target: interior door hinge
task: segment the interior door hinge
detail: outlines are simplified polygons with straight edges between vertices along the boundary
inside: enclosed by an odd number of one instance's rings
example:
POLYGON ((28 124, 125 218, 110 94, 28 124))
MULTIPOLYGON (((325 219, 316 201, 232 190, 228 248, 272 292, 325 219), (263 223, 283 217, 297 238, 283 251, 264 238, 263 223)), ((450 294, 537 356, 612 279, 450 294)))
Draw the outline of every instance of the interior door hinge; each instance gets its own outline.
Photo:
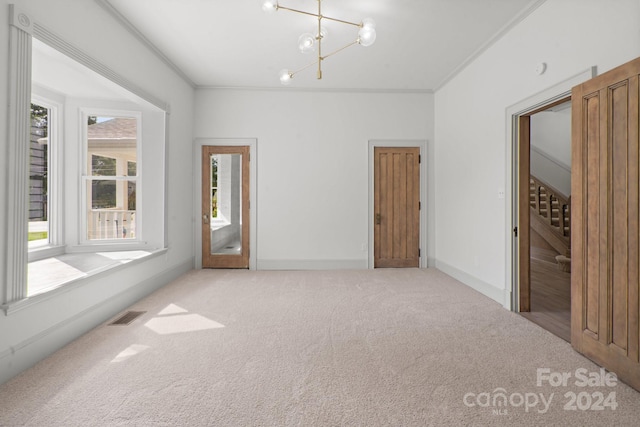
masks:
POLYGON ((421 210, 421 203, 419 200, 419 210, 421 210))
POLYGON ((517 226, 513 228, 514 236, 517 237, 518 237, 518 228, 517 226))
POLYGON ((421 250, 419 247, 418 254, 419 258, 421 255, 421 250))
POLYGON ((421 161, 421 155, 419 155, 418 158, 418 162, 420 165, 421 161))

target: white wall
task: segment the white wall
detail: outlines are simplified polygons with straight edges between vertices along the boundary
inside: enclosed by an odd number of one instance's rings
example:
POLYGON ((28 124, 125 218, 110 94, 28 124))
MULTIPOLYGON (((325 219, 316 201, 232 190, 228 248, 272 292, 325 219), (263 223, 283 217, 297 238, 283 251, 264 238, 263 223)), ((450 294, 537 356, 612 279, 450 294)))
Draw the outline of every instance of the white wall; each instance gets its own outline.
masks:
POLYGON ((531 174, 542 180, 567 196, 571 195, 571 109, 568 108, 558 112, 552 111, 544 111, 531 116, 531 133, 530 137, 531 149, 531 155, 530 162, 531 174))
POLYGON ((548 155, 532 147, 530 155, 530 174, 547 184, 567 197, 571 195, 571 172, 570 168, 564 166, 555 161, 548 155))
POLYGON ((570 107, 558 112, 552 111, 545 111, 537 113, 531 116, 531 145, 542 151, 560 163, 570 168, 571 166, 571 109, 570 107))
POLYGON ((367 268, 367 253, 361 249, 368 239, 368 141, 374 139, 400 140, 433 139, 433 96, 428 94, 357 93, 333 92, 308 92, 285 90, 236 90, 213 89, 196 91, 195 137, 204 138, 257 138, 258 209, 257 246, 258 268, 367 268))
MULTIPOLYGON (((192 173, 193 89, 182 80, 93 1, 79 0, 0 0, 0 99, 7 100, 8 74, 8 3, 15 3, 35 21, 90 55, 155 97, 171 105, 171 113, 168 119, 168 232, 168 253, 143 262, 134 263, 112 274, 103 273, 84 283, 9 315, 0 314, 0 383, 41 359, 51 352, 122 310, 136 300, 167 282, 177 274, 193 266, 193 211, 187 207, 193 205, 192 186, 193 180, 192 173)), ((0 102, 0 170, 5 171, 8 162, 6 137, 7 121, 6 102, 0 102)), ((7 188, 7 175, 3 172, 0 176, 0 211, 1 229, 0 242, 5 242, 6 225, 7 188)), ((12 249, 1 243, 0 248, 0 290, 5 288, 6 253, 12 249)))
POLYGON ((534 12, 476 59, 458 75, 435 93, 436 202, 436 256, 438 266, 501 302, 512 285, 507 277, 506 233, 510 231, 510 218, 505 217, 507 199, 498 199, 498 190, 510 191, 511 183, 507 173, 506 143, 506 108, 596 65, 600 74, 640 55, 640 0, 548 0, 534 12), (533 71, 538 62, 547 62, 547 72, 540 76, 533 71))

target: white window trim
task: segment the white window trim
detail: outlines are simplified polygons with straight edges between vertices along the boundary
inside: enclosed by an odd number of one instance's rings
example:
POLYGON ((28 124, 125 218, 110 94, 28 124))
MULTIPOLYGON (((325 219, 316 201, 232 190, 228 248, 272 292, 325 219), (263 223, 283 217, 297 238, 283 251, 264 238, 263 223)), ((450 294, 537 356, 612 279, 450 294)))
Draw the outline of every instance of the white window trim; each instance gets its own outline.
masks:
MULTIPOLYGON (((64 105, 61 101, 51 99, 55 97, 32 93, 32 102, 49 109, 48 118, 48 163, 49 171, 54 170, 53 174, 49 173, 48 180, 48 226, 49 230, 48 243, 28 249, 28 262, 63 254, 65 250, 64 227, 63 189, 64 185, 64 166, 63 162, 64 148, 62 142, 63 129, 64 105)), ((38 91, 34 87, 34 92, 38 91)))

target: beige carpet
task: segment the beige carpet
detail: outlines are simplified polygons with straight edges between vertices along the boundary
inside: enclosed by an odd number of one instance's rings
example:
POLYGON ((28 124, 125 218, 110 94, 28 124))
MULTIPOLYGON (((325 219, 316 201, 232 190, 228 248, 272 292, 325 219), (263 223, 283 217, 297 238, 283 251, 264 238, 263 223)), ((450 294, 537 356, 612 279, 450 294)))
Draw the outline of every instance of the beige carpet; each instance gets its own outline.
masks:
POLYGON ((625 385, 578 387, 575 375, 577 368, 598 376, 599 368, 573 351, 567 343, 436 270, 405 270, 310 272, 194 271, 130 308, 148 312, 128 326, 100 326, 0 388, 0 425, 66 426, 121 425, 152 426, 451 426, 470 425, 637 426, 640 419, 640 394, 625 385), (571 373, 566 386, 537 385, 537 368, 549 368, 549 373, 571 373), (604 410, 596 410, 600 394, 615 397, 616 409, 603 401, 604 410), (573 392, 580 399, 575 410, 565 410, 573 392), (505 405, 500 398, 501 393, 508 397, 505 405))

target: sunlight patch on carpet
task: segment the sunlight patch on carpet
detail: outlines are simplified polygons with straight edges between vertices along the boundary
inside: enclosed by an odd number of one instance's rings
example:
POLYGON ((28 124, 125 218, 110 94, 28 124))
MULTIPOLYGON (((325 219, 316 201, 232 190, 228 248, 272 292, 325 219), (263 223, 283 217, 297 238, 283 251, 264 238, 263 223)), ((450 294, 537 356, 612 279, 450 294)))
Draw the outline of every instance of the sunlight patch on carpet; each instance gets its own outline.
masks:
POLYGON ((150 348, 149 346, 137 344, 133 344, 118 354, 110 363, 116 363, 121 362, 143 352, 144 351, 150 348))
POLYGON ((178 306, 174 304, 169 304, 162 310, 157 314, 160 315, 168 315, 175 314, 188 313, 188 310, 185 309, 178 306))
POLYGON ((219 328, 223 328, 225 326, 198 314, 183 314, 185 315, 180 315, 165 317, 157 317, 150 320, 144 325, 160 335, 190 332, 219 328))

